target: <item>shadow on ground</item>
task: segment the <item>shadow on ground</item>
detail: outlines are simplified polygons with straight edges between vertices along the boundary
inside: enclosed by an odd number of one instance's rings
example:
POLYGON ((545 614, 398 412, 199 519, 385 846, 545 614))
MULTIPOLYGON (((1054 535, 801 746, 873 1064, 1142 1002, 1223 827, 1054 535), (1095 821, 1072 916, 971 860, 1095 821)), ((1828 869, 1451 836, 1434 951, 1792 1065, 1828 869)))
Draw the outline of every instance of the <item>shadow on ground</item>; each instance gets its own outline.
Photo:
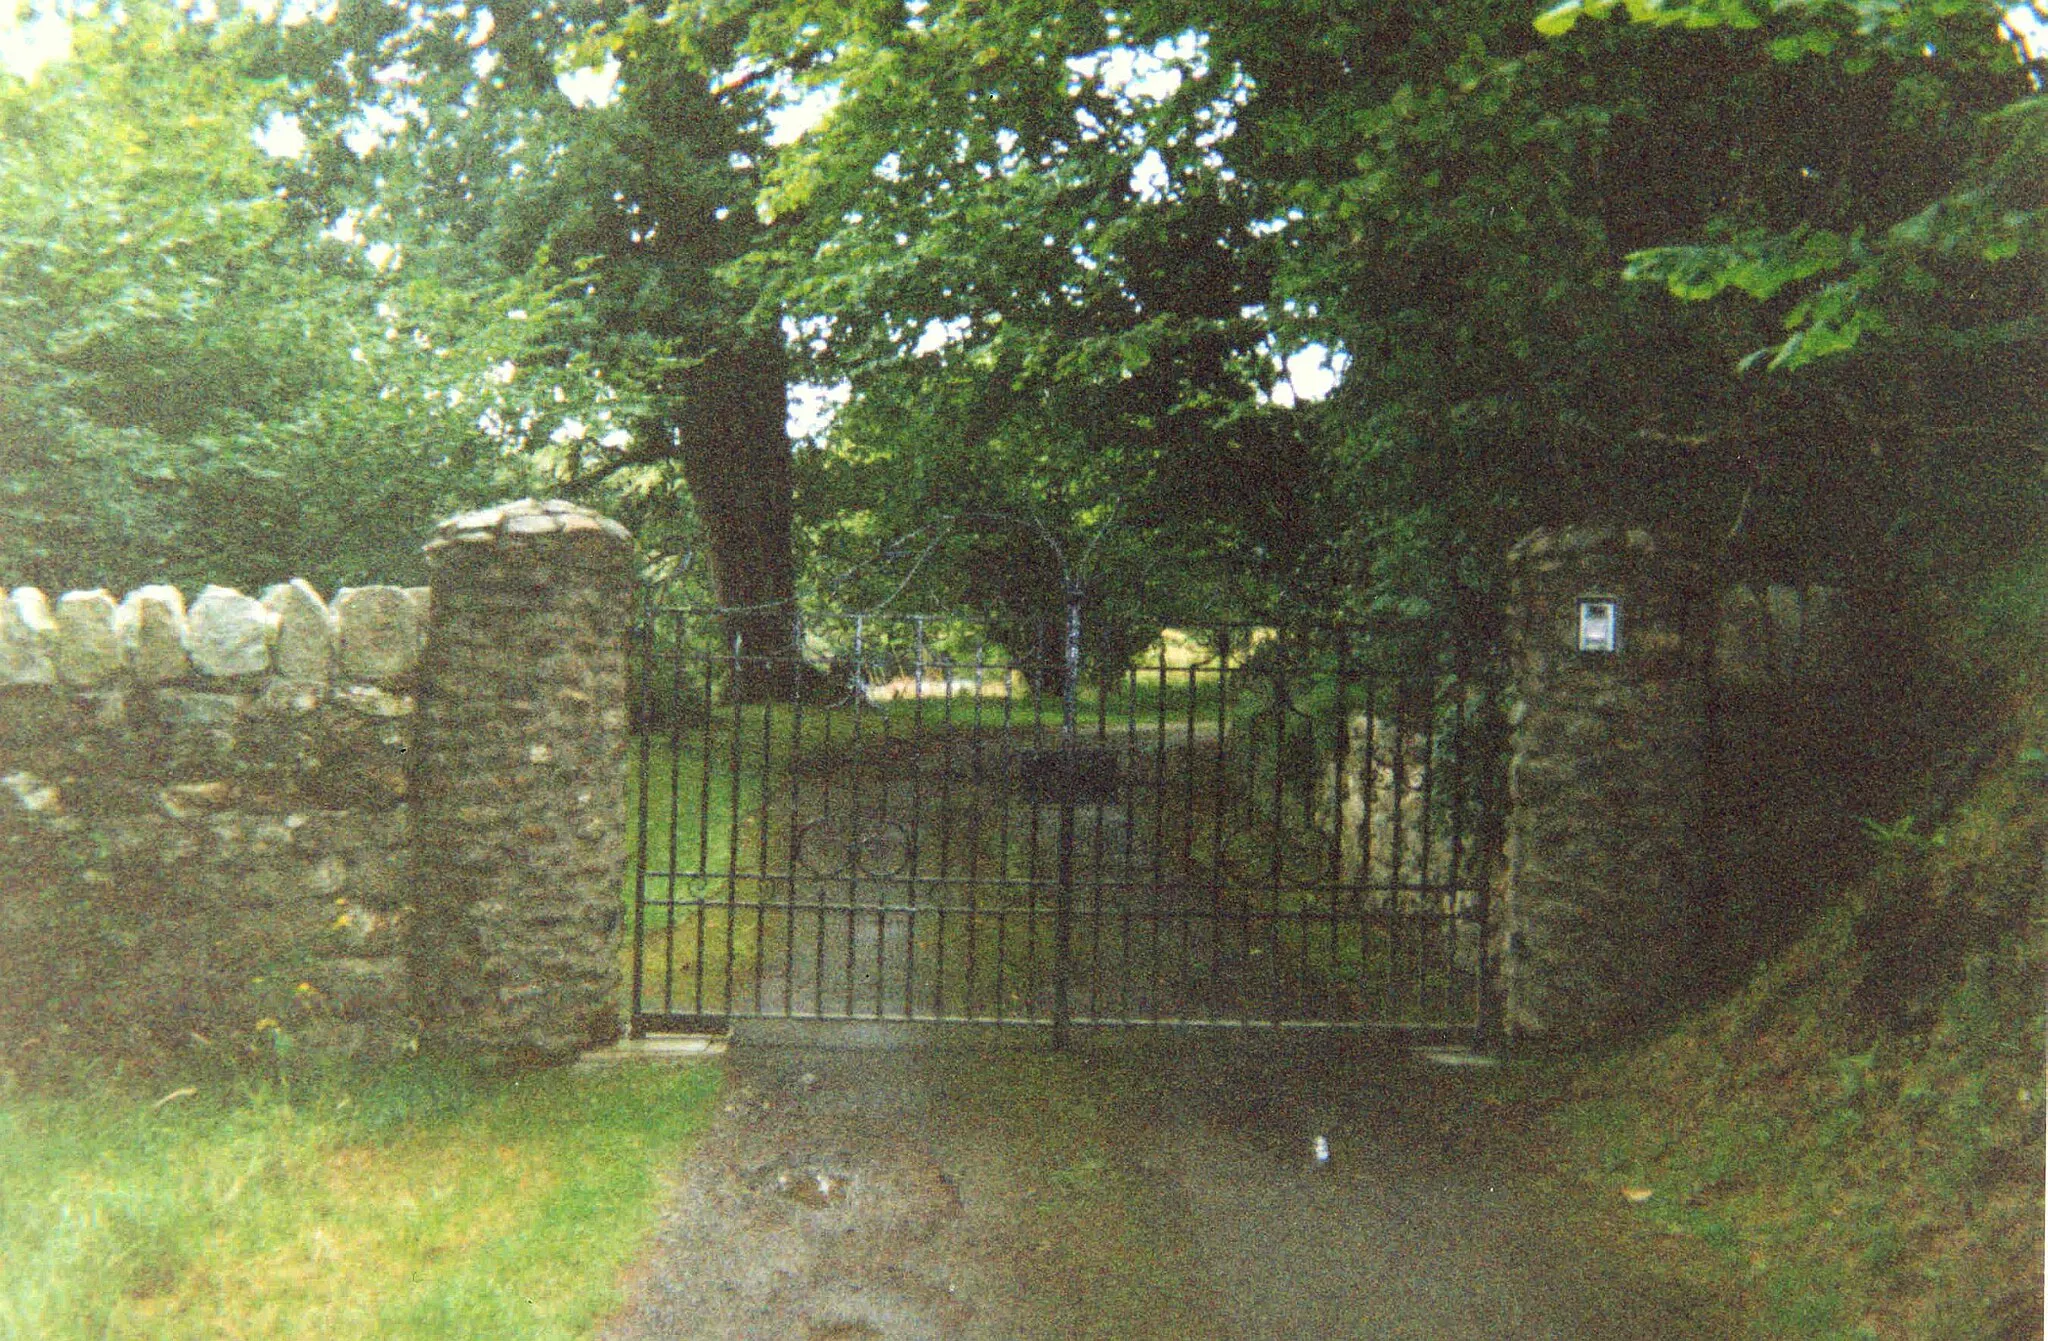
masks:
POLYGON ((1035 1030, 968 1039, 909 1028, 860 1040, 927 1045, 849 1048, 855 1032, 760 1026, 734 1040, 725 1113, 679 1170, 660 1234, 630 1278, 628 1304, 600 1334, 615 1341, 649 1338, 1316 1338, 1715 1338, 1734 1330, 1715 1308, 1629 1267, 1579 1199, 1550 1178, 1521 1111, 1480 1068, 1444 1068, 1348 1038, 1196 1035, 1085 1043, 1053 1055, 1035 1030))

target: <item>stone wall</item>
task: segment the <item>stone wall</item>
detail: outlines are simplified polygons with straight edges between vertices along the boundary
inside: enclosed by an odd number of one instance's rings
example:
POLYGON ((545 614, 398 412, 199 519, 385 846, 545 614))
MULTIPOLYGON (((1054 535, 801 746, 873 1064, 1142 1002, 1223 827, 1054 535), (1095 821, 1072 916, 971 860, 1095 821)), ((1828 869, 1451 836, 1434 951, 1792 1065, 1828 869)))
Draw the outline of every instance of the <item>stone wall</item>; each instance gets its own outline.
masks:
POLYGON ((527 501, 455 519, 430 546, 433 588, 343 588, 330 603, 301 580, 253 596, 209 586, 190 603, 164 585, 128 593, 13 591, 0 611, 0 1069, 62 1054, 153 1055, 195 1047, 228 1051, 285 1046, 370 1055, 439 1040, 526 1058, 557 1059, 618 1032, 617 955, 623 860, 624 621, 632 545, 623 528, 574 506, 527 501))
POLYGON ((1838 587, 1821 584, 1731 582, 1718 586, 1712 669, 1715 686, 1725 702, 1741 702, 1805 686, 1829 686, 1857 673, 1858 614, 1853 601, 1838 587))
POLYGON ((67 592, 53 603, 34 588, 17 588, 0 608, 0 939, 6 944, 6 985, 0 988, 0 1052, 12 1056, 56 1046, 130 1053, 191 1045, 230 1048, 288 1039, 347 1050, 404 1045, 414 1036, 405 974, 409 761, 416 717, 416 670, 426 619, 426 589, 344 588, 331 604, 297 580, 253 596, 209 586, 189 607, 173 587, 141 587, 118 602, 106 591, 67 592))
POLYGON ((1707 737, 1707 888, 1696 950, 1713 982, 1732 984, 1820 906, 1829 892, 1854 880, 1870 850, 1858 816, 1891 814, 1900 780, 1919 770, 1894 766, 1904 720, 1899 668, 1888 663, 1905 642, 1872 594, 1788 581, 1725 585, 1719 590, 1707 737))

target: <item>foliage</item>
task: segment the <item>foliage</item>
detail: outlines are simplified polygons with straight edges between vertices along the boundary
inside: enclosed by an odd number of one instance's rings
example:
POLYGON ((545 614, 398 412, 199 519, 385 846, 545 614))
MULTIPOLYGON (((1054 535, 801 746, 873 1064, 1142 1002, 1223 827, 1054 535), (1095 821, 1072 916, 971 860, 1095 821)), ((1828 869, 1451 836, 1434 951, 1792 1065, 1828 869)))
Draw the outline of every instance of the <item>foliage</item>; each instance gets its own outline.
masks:
POLYGON ((1357 10, 1316 0, 1155 0, 1124 10, 1066 10, 1034 0, 876 8, 828 0, 670 7, 564 0, 506 13, 352 0, 324 18, 188 23, 149 8, 85 23, 78 61, 8 90, 8 445, 12 564, 39 582, 56 554, 123 553, 109 576, 159 576, 173 559, 258 581, 313 546, 337 576, 405 576, 413 536, 445 504, 528 485, 591 494, 638 526, 660 573, 779 609, 799 588, 783 530, 793 508, 807 553, 806 594, 841 605, 978 609, 1017 642, 1081 581, 1092 604, 1090 660, 1114 668, 1161 622, 1375 607, 1492 622, 1500 552, 1533 523, 1618 511, 1763 564, 1873 580, 1944 560, 1989 567, 2041 522, 2040 103, 1991 3, 1636 6, 1633 24, 1594 0, 1532 16, 1478 3, 1357 10), (791 377, 849 392, 834 427, 790 462, 781 412, 791 377), (1327 401, 1292 403, 1278 359, 1323 348, 1344 374, 1327 401), (265 116, 294 117, 308 149, 270 161, 247 138, 265 116), (775 118, 807 90, 831 104, 819 126, 786 144, 775 118), (610 70, 609 95, 577 106, 562 88, 610 70), (156 129, 194 115, 177 156, 156 129), (1884 360, 1818 357, 1880 342, 1884 360), (1667 301, 1737 291, 1752 303, 1667 301))
MULTIPOLYGON (((1975 342, 2041 341, 2041 262, 2048 249, 2048 100, 2039 95, 2039 62, 2030 85, 2009 86, 2018 97, 1980 115, 1981 127, 1958 183, 1940 196, 1909 202, 1910 214, 1856 219, 1847 230, 1772 220, 1738 208, 1709 220, 1709 242, 1646 248, 1630 256, 1626 277, 1657 282, 1682 299, 1710 298, 1731 287, 1764 301, 1791 287, 1797 296, 1783 315, 1784 339, 1745 356, 1744 366, 1768 357, 1770 369, 1788 369, 1854 348, 1864 336, 1975 342)), ((1732 0, 1672 5, 1636 0, 1625 7, 1630 19, 1664 27, 1766 29, 1773 60, 1821 64, 1832 56, 1845 77, 1865 76, 1882 66, 1902 72, 1889 114, 1893 124, 1928 115, 1952 118, 1969 106, 1955 96, 1960 84, 1984 80, 2014 62, 2011 30, 1988 23, 1984 8, 1965 3, 1880 4, 1873 0, 1837 0, 1823 4, 1777 0, 1763 7, 1732 0)), ((1566 0, 1537 18, 1538 31, 1561 37, 1583 16, 1598 19, 1618 9, 1618 0, 1566 0)))
MULTIPOLYGON (((721 604, 772 610, 792 593, 786 348, 772 311, 754 318, 755 294, 719 269, 769 234, 753 204, 766 144, 769 81, 734 52, 744 21, 697 10, 657 11, 626 3, 566 0, 499 12, 455 4, 415 6, 351 0, 322 22, 274 24, 247 48, 251 67, 282 79, 281 97, 311 142, 292 191, 322 220, 353 218, 456 288, 522 286, 548 298, 524 308, 530 345, 517 363, 523 409, 490 425, 502 448, 528 465, 550 493, 589 496, 636 528, 659 576, 673 577, 698 550, 721 604), (591 86, 579 105, 563 91, 572 76, 591 86)), ((758 647, 790 622, 779 614, 732 628, 758 647)))
POLYGON ((228 581, 250 586, 299 573, 319 583, 416 580, 418 537, 436 516, 493 488, 496 466, 474 437, 475 408, 492 390, 479 365, 445 357, 444 332, 467 317, 468 298, 377 270, 333 240, 310 236, 279 187, 277 167, 254 142, 262 93, 224 58, 222 33, 154 5, 77 19, 74 58, 28 81, 0 80, 0 461, 0 564, 10 581, 48 586, 228 581))
POLYGON ((661 1169, 707 1121, 719 1090, 716 1071, 701 1067, 638 1068, 595 1077, 565 1072, 493 1075, 420 1060, 373 1073, 338 1070, 292 1083, 201 1084, 142 1093, 103 1081, 57 1096, 0 1088, 0 1251, 13 1268, 0 1292, 0 1337, 425 1336, 579 1337, 618 1302, 618 1272, 654 1218, 661 1169))
MULTIPOLYGON (((2040 303, 2035 267, 2000 264, 1920 300, 1926 324, 1977 333, 1895 347, 1886 366, 1830 360, 1766 382, 1733 371, 1792 307, 1815 329, 1861 319, 1813 282, 1860 261, 1873 225, 1915 217, 1930 199, 1962 198, 1986 118, 2024 98, 2027 80, 1990 4, 1932 4, 1920 19, 1945 33, 1938 61, 1894 43, 1842 64, 1783 59, 1808 24, 1796 14, 1669 39, 1649 25, 1588 24, 1554 42, 1499 6, 1156 3, 1084 14, 1036 4, 914 6, 900 12, 818 1, 771 9, 756 26, 757 49, 838 98, 825 124, 777 163, 765 202, 795 220, 789 246, 757 258, 784 310, 808 335, 815 377, 849 379, 852 401, 804 473, 823 535, 891 536, 950 497, 1013 511, 1029 497, 1070 537, 1115 507, 1134 562, 1197 601, 1227 572, 1324 610, 1341 601, 1483 612, 1505 545, 1535 522, 1616 510, 1775 562, 1876 577, 1964 524, 1950 499, 2018 494, 2017 527, 1983 526, 1969 550, 2004 554, 2041 516, 2039 347, 2001 338, 2040 303), (1652 273, 1651 247, 1698 231, 1758 251, 1689 284, 1748 283, 1779 306, 1672 305, 1622 275, 1652 273), (1321 405, 1278 405, 1272 356, 1316 344, 1340 352, 1349 371, 1321 405)), ((1107 545, 1101 589, 1121 595, 1137 586, 1107 545)), ((1780 368, 1793 371, 1834 338, 1809 331, 1780 368)), ((964 558, 955 588, 994 599, 964 558)))
POLYGON ((767 12, 756 26, 757 51, 802 70, 837 98, 827 121, 779 159, 763 203, 793 221, 786 246, 753 259, 782 310, 807 335, 808 375, 822 383, 850 379, 853 394, 829 442, 799 458, 804 507, 826 545, 850 548, 911 531, 935 513, 953 519, 944 542, 919 575, 929 604, 966 602, 1022 625, 1054 615, 1068 581, 1085 582, 1099 628, 1145 610, 1155 627, 1181 611, 1264 613, 1275 589, 1327 595, 1325 465, 1288 416, 1265 404, 1277 377, 1262 351, 1270 261, 1253 230, 1257 197, 1210 150, 1235 102, 1195 40, 1152 48, 1112 13, 1016 5, 928 7, 897 13, 833 5, 793 5, 767 12), (1156 69, 1151 90, 1111 79, 1110 65, 1143 46, 1156 69))

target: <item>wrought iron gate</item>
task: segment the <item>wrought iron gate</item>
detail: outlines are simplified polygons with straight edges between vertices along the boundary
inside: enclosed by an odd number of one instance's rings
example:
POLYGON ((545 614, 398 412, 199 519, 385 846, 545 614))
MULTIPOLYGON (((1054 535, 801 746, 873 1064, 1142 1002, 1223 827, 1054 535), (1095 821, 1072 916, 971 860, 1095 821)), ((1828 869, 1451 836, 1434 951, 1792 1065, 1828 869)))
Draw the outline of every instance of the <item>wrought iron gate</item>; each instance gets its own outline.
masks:
POLYGON ((651 610, 635 637, 635 847, 631 965, 634 1034, 717 1029, 734 1017, 990 1022, 1077 1026, 1173 1024, 1390 1028, 1458 1036, 1489 1028, 1487 892, 1497 842, 1499 717, 1488 678, 1454 650, 1394 629, 1209 627, 1162 640, 1112 676, 1081 674, 1077 609, 1050 656, 1012 656, 934 618, 820 620, 771 658, 723 641, 713 612, 651 610), (743 704, 727 687, 737 682, 786 684, 786 702, 743 704))

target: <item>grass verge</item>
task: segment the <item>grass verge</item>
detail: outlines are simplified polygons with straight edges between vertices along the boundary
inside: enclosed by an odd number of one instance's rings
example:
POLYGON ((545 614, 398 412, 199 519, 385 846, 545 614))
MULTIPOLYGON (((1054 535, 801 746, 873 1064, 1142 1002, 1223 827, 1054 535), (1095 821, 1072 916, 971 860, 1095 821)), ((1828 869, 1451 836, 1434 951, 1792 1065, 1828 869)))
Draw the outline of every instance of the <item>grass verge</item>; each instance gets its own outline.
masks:
POLYGON ((0 1091, 0 1338, 147 1337, 546 1338, 581 1336, 619 1300, 620 1273, 655 1221, 660 1171, 704 1124, 719 1092, 719 1072, 712 1065, 494 1074, 422 1059, 375 1073, 332 1072, 309 1080, 176 1089, 155 1097, 112 1087, 58 1097, 0 1091))
POLYGON ((2048 926, 2048 702, 2038 699, 2018 712, 2018 727, 1967 798, 1937 830, 1897 826, 1879 834, 1887 849, 1871 877, 1843 893, 1812 929, 1738 995, 1647 1046, 1580 1073, 1553 1119, 1579 1166, 1607 1197, 1625 1197, 1647 1233, 1671 1240, 1670 1260, 1746 1291, 1754 1336, 1794 1338, 2014 1338, 2039 1336, 2042 1317, 2044 1110, 2043 928, 2048 926))

